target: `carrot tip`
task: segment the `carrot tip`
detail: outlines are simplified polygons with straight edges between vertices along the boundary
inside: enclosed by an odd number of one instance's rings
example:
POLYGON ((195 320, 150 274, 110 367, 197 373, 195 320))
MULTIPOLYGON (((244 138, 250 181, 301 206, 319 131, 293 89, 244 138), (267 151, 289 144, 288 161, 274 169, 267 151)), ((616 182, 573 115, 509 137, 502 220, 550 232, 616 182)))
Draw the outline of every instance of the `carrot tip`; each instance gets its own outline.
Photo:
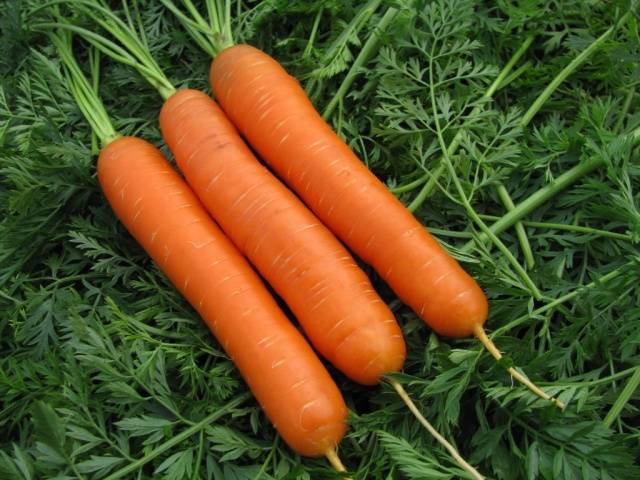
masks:
MULTIPOLYGON (((541 398, 551 402, 563 411, 567 406, 561 401, 549 395, 525 376, 512 367, 507 369, 507 370, 513 378, 528 388, 533 393, 541 398)), ((502 357, 502 355, 493 342, 486 333, 482 325, 476 325, 474 328, 474 333, 478 339, 498 362, 502 357)))
MULTIPOLYGON (((347 470, 341 460, 335 448, 331 447, 324 453, 329 462, 332 466, 337 472, 346 472, 347 470)), ((350 480, 350 477, 344 477, 348 480, 350 480)))
POLYGON ((390 379, 390 383, 407 406, 417 419, 427 430, 449 453, 459 466, 465 470, 476 480, 483 480, 486 478, 481 474, 461 456, 455 447, 440 434, 420 412, 402 385, 396 381, 390 379))

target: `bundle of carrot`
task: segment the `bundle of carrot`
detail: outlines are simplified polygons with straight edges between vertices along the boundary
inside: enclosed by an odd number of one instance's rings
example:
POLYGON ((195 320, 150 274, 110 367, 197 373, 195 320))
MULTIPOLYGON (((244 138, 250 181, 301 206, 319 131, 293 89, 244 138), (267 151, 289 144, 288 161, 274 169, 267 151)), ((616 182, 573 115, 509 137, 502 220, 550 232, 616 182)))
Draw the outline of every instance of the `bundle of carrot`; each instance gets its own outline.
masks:
POLYGON ((327 455, 337 465, 341 465, 333 449, 344 435, 347 410, 339 390, 322 364, 302 336, 287 319, 252 268, 211 219, 197 198, 156 147, 138 137, 123 137, 116 133, 99 98, 73 57, 70 36, 66 31, 50 34, 64 65, 69 89, 102 145, 97 167, 100 185, 115 214, 176 287, 197 311, 237 366, 267 415, 283 437, 296 451, 309 456, 327 455))
MULTIPOLYGON (((272 58, 249 45, 233 45, 228 4, 208 3, 211 21, 205 21, 191 4, 190 18, 169 0, 162 0, 203 47, 215 56, 210 75, 212 87, 222 109, 207 95, 195 90, 176 90, 158 66, 132 24, 130 12, 125 2, 126 23, 101 2, 73 1, 73 10, 93 19, 115 38, 116 42, 62 17, 56 7, 66 1, 53 1, 55 21, 37 24, 42 28, 58 28, 81 35, 98 50, 137 69, 166 100, 159 117, 163 136, 193 192, 147 147, 142 157, 154 157, 154 168, 172 176, 169 188, 179 188, 182 201, 173 210, 189 210, 174 226, 206 225, 211 239, 178 236, 155 243, 159 232, 169 236, 170 227, 160 225, 160 217, 148 214, 144 198, 138 190, 134 199, 124 196, 142 177, 127 179, 115 173, 121 165, 136 165, 126 147, 140 144, 139 140, 117 140, 105 121, 94 127, 107 146, 98 167, 101 184, 117 215, 203 317, 241 371, 273 423, 294 450, 305 455, 326 455, 337 470, 345 470, 333 449, 344 433, 344 406, 335 385, 292 330, 282 326, 281 313, 272 305, 266 307, 277 326, 270 333, 263 328, 231 326, 233 316, 253 317, 260 308, 246 303, 234 297, 257 294, 266 303, 260 281, 251 277, 238 256, 232 265, 243 272, 218 273, 218 264, 239 253, 225 241, 201 208, 205 208, 240 252, 245 255, 293 311, 314 347, 347 376, 367 386, 380 382, 384 375, 401 370, 406 348, 393 315, 336 236, 376 270, 398 295, 437 333, 455 338, 474 334, 498 360, 502 356, 483 330, 489 306, 480 287, 351 151, 318 114, 297 82, 272 58), (269 378, 281 376, 293 354, 310 364, 300 370, 286 391, 293 398, 274 408, 265 390, 269 378), (187 266, 170 263, 175 250, 190 261, 213 270, 220 278, 193 278, 187 266), (250 362, 248 356, 288 342, 280 357, 250 362), (306 204, 306 206, 256 159, 240 134, 306 204), (193 252, 204 248, 221 248, 226 255, 210 254, 211 264, 193 252), (230 302, 216 301, 216 310, 206 302, 209 288, 230 302), (296 412, 299 423, 284 419, 285 411, 296 412), (235 278, 231 291, 218 285, 235 278), (245 351, 233 342, 244 337, 245 351), (305 442, 299 435, 301 430, 311 432, 305 442), (302 374, 316 370, 317 378, 302 374)), ((75 83, 74 92, 89 121, 107 118, 94 93, 84 84, 62 35, 52 35, 75 83)), ((423 417, 397 380, 389 381, 419 420, 473 478, 483 478, 423 417)), ((565 408, 561 402, 545 393, 512 367, 509 373, 539 396, 565 408)), ((172 209, 175 192, 166 196, 163 210, 172 209)), ((146 166, 137 173, 147 174, 146 166)))
MULTIPOLYGON (((187 180, 206 208, 227 235, 290 306, 313 344, 323 355, 348 376, 365 385, 377 384, 383 375, 399 371, 404 361, 405 349, 401 333, 392 313, 377 295, 366 276, 339 242, 298 199, 259 163, 214 101, 204 93, 193 90, 176 91, 149 54, 137 32, 103 5, 94 5, 93 18, 121 44, 120 46, 88 29, 61 20, 41 27, 59 27, 78 33, 107 55, 133 66, 155 87, 166 101, 160 116, 163 134, 187 180)), ((450 453, 459 465, 475 478, 483 477, 460 456, 455 447, 440 435, 422 415, 398 382, 390 382, 419 420, 450 453)), ((338 470, 343 469, 330 450, 327 455, 338 470)), ((86 3, 77 1, 76 8, 87 15, 86 3)), ((299 454, 305 452, 290 443, 299 454)))

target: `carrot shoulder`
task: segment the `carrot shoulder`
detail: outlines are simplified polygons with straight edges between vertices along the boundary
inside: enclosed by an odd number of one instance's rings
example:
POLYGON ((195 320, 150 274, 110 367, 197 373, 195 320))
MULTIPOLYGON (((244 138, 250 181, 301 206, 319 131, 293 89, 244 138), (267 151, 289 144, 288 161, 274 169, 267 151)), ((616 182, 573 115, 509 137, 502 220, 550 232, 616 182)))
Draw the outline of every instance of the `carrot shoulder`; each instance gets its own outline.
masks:
POLYGON ((258 277, 237 250, 212 221, 194 194, 168 163, 159 150, 143 140, 132 137, 123 137, 112 142, 101 152, 98 163, 98 176, 100 184, 116 215, 201 316, 235 363, 269 418, 289 445, 300 454, 311 456, 323 455, 340 441, 345 431, 346 406, 335 384, 324 367, 306 342, 281 311, 258 277))

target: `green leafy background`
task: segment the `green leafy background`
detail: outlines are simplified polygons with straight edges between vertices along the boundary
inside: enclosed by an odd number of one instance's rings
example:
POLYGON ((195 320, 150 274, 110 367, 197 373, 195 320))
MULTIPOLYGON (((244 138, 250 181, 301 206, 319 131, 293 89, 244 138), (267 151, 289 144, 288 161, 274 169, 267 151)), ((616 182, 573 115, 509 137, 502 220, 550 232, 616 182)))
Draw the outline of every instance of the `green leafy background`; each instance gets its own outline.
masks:
MULTIPOLYGON (((491 300, 488 330, 507 357, 498 365, 475 339, 454 340, 437 337, 368 270, 382 296, 391 304, 405 333, 409 355, 400 379, 429 420, 486 476, 499 479, 639 479, 640 371, 640 156, 632 134, 640 125, 640 43, 637 8, 555 92, 525 127, 522 116, 547 85, 567 64, 634 6, 627 1, 565 0, 441 0, 409 2, 269 0, 262 2, 233 2, 235 36, 273 54, 300 80, 321 112, 333 99, 354 60, 390 8, 397 10, 372 54, 330 116, 331 123, 375 173, 386 182, 480 282, 491 300), (597 167, 530 213, 523 228, 533 255, 523 255, 522 242, 511 227, 498 236, 504 248, 481 238, 482 225, 506 214, 497 189, 502 184, 517 205, 574 166, 595 160, 597 167), (570 405, 563 413, 513 383, 503 366, 520 365, 531 379, 570 405), (489 103, 480 99, 509 58, 532 34, 533 42, 489 103), (410 187, 416 179, 447 165, 428 191, 410 187), (460 146, 453 155, 442 157, 443 147, 460 132, 460 146)), ((46 36, 30 29, 27 2, 8 0, 0 18, 0 479, 120 478, 143 479, 294 479, 339 478, 324 461, 296 457, 271 428, 232 364, 198 317, 115 219, 98 186, 95 176, 95 142, 64 82, 61 67, 46 36)), ((339 452, 355 479, 438 479, 465 476, 443 449, 419 426, 389 386, 360 387, 331 369, 350 407, 349 433, 339 452)), ((160 2, 148 0, 139 2, 152 54, 176 85, 206 89, 209 61, 160 2)), ((162 101, 133 70, 103 59, 100 92, 119 132, 140 135, 163 148, 156 121, 162 101)), ((76 41, 77 56, 86 60, 87 45, 76 41)))

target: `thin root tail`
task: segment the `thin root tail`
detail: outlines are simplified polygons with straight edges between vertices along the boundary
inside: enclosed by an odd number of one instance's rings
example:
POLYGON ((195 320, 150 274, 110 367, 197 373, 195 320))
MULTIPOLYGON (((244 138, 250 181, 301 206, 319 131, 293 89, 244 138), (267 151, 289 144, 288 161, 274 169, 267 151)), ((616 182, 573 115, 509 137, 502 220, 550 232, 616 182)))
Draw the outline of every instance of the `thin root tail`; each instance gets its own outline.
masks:
MULTIPOLYGON (((532 392, 538 396, 552 403, 562 410, 564 410, 566 406, 563 402, 547 394, 524 375, 512 367, 507 369, 513 378, 528 388, 532 392)), ((490 339, 481 325, 477 325, 474 331, 474 333, 478 339, 491 354, 498 362, 502 357, 501 353, 491 339, 490 339)))

